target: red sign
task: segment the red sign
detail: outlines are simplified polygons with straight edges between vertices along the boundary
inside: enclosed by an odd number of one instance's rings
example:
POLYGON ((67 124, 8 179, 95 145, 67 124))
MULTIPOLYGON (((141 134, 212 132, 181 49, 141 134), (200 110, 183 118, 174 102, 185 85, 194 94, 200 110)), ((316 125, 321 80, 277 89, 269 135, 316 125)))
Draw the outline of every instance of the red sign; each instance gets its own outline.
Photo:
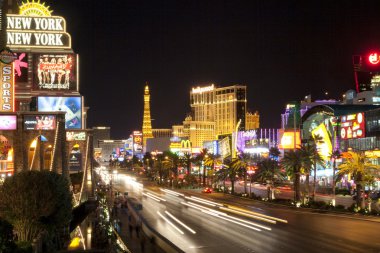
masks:
POLYGON ((358 114, 354 114, 343 116, 341 118, 341 124, 340 135, 341 139, 361 138, 365 137, 365 126, 364 113, 356 113, 358 114))
POLYGON ((380 55, 377 53, 371 53, 368 58, 369 62, 374 65, 377 65, 380 61, 380 55))

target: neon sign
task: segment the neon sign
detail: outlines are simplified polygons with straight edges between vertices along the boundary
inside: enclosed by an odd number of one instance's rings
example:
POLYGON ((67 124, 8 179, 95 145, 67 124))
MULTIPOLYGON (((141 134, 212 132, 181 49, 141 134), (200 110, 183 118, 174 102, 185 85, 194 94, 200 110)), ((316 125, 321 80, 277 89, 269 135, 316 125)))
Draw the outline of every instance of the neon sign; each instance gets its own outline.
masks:
POLYGON ((214 85, 212 84, 211 86, 201 87, 192 88, 192 93, 201 93, 214 90, 214 85))
POLYGON ((0 101, 0 111, 5 112, 13 112, 14 110, 14 72, 13 63, 9 65, 1 63, 0 64, 0 77, 1 81, 0 92, 1 96, 0 101))
POLYGON ((380 61, 380 55, 377 53, 372 53, 370 54, 368 59, 371 64, 375 65, 379 63, 380 61))

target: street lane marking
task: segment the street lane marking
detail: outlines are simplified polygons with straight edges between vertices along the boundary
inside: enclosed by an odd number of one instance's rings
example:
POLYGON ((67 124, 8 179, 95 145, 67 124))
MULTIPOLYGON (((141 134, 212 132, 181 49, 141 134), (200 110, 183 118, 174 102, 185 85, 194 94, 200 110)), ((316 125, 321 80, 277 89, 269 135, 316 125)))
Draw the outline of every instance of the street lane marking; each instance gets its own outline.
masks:
POLYGON ((181 234, 183 235, 185 233, 181 230, 176 226, 169 220, 165 217, 158 211, 157 210, 157 214, 162 218, 169 224, 174 228, 181 234))
POLYGON ((196 234, 196 231, 195 231, 186 225, 171 214, 167 211, 165 211, 166 214, 178 223, 191 232, 191 233, 196 234))

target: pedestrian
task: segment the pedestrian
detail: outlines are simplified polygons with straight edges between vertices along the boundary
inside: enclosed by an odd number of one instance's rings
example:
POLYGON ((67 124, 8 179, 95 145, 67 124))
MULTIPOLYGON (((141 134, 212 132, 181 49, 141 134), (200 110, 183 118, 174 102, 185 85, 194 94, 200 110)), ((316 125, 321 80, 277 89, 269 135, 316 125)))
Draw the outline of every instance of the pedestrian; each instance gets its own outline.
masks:
POLYGON ((141 252, 144 252, 145 250, 145 238, 143 234, 140 239, 140 244, 141 252))
POLYGON ((129 223, 129 228, 130 236, 132 239, 133 235, 133 227, 131 223, 129 223))
POLYGON ((135 227, 136 233, 137 238, 139 238, 139 227, 138 223, 135 227))

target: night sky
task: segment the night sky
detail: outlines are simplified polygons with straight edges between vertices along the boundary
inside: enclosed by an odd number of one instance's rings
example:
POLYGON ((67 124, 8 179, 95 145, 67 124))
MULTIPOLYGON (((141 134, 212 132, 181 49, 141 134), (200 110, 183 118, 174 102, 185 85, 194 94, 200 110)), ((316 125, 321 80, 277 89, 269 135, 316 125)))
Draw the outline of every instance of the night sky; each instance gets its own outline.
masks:
POLYGON ((73 50, 80 55, 80 90, 89 109, 88 126, 110 126, 112 138, 126 138, 134 130, 141 129, 142 124, 144 83, 148 80, 151 90, 151 114, 153 128, 169 128, 174 124, 180 124, 189 111, 189 92, 192 86, 212 83, 223 86, 239 83, 247 85, 248 108, 253 111, 258 110, 261 116, 261 127, 279 128, 280 124, 280 115, 288 101, 299 100, 310 93, 314 99, 341 98, 343 92, 354 87, 352 55, 380 48, 380 1, 279 1, 264 0, 260 1, 186 0, 163 1, 123 0, 64 0, 47 2, 54 11, 52 15, 61 15, 66 18, 68 32, 72 35, 73 50), (325 90, 329 92, 328 98, 324 94, 325 90))

